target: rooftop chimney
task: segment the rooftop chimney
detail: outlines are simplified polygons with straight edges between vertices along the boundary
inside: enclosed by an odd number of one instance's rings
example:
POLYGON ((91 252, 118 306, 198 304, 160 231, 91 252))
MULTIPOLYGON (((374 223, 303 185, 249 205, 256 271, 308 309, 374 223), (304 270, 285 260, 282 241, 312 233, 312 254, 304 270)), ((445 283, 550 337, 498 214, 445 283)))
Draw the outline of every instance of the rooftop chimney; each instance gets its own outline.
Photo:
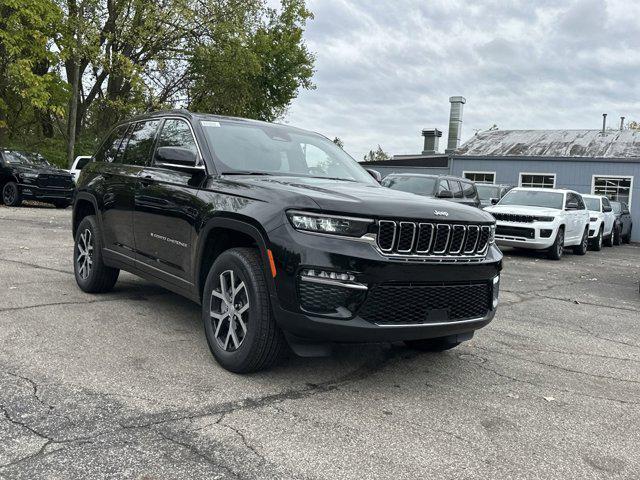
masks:
POLYGON ((624 130, 624 123, 625 117, 623 116, 619 117, 621 118, 620 127, 620 131, 624 130))
POLYGON ((424 136, 424 148, 422 154, 425 155, 432 155, 438 153, 439 143, 439 139, 442 135, 442 132, 436 128, 432 129, 422 129, 422 136, 424 136))
POLYGON ((602 134, 605 134, 606 128, 606 120, 607 114, 605 113, 603 113, 603 121, 602 130, 602 134))
POLYGON ((465 98, 461 96, 452 96, 449 100, 451 104, 447 147, 446 152, 451 153, 459 147, 461 135, 462 122, 463 106, 466 102, 465 98))

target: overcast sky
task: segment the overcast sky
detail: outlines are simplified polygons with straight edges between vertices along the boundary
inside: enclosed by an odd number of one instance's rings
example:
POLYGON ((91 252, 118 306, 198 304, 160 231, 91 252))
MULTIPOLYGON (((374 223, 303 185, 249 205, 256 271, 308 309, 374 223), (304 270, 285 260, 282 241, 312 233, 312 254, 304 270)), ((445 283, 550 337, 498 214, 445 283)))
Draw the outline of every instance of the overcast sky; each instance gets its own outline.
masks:
POLYGON ((463 141, 471 137, 477 129, 486 129, 496 123, 500 129, 600 128, 602 113, 609 113, 610 125, 618 125, 621 114, 640 121, 640 0, 519 1, 477 0, 470 2, 455 0, 307 0, 315 16, 306 33, 307 45, 317 56, 315 80, 317 90, 300 92, 284 122, 344 139, 346 150, 358 159, 379 144, 390 154, 417 153, 422 150, 421 128, 436 127, 444 131, 439 147, 445 149, 450 95, 466 96, 462 135, 463 141))

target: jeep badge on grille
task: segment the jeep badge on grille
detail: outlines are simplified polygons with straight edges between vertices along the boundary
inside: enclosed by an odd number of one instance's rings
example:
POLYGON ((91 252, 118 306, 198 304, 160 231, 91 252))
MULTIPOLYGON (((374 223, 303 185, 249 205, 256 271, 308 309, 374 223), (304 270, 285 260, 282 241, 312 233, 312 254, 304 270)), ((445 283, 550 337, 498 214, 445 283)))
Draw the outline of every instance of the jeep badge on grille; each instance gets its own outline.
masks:
POLYGON ((449 213, 445 211, 434 210, 434 214, 438 216, 442 216, 447 217, 449 216, 449 213))

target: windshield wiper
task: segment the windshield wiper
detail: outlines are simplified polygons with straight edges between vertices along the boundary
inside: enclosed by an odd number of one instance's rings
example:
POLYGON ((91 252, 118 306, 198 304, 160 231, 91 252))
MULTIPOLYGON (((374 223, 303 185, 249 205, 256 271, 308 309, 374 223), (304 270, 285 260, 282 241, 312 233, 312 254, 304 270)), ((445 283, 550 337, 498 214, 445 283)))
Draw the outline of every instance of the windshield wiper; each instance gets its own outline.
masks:
POLYGON ((234 171, 230 172, 221 172, 221 175, 234 175, 253 176, 272 176, 276 174, 272 173, 264 172, 242 171, 234 171))

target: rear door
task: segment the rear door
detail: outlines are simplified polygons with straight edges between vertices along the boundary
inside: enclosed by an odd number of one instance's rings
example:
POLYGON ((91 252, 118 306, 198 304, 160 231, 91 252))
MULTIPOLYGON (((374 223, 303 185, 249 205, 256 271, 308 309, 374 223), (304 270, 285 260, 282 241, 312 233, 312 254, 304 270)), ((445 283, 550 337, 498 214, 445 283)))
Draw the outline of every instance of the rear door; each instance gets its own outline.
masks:
POLYGON ((193 280, 190 254, 193 250, 192 242, 195 235, 195 224, 199 211, 200 202, 197 198, 199 188, 206 176, 204 169, 169 168, 161 166, 155 157, 156 148, 169 146, 187 148, 192 150, 201 156, 193 131, 187 120, 180 118, 166 118, 160 128, 153 151, 151 164, 140 171, 135 199, 135 214, 134 221, 136 248, 138 253, 139 267, 144 268, 152 275, 167 274, 162 276, 176 284, 184 287, 193 280))
POLYGON ((608 235, 612 233, 615 220, 615 213, 614 213, 610 202, 608 198, 602 197, 601 201, 602 203, 602 211, 604 215, 604 234, 608 235))
POLYGON ((566 226, 565 239, 569 241, 575 240, 578 235, 577 231, 578 229, 579 210, 569 208, 569 205, 573 203, 578 203, 577 197, 573 192, 568 192, 565 197, 565 210, 566 226))

